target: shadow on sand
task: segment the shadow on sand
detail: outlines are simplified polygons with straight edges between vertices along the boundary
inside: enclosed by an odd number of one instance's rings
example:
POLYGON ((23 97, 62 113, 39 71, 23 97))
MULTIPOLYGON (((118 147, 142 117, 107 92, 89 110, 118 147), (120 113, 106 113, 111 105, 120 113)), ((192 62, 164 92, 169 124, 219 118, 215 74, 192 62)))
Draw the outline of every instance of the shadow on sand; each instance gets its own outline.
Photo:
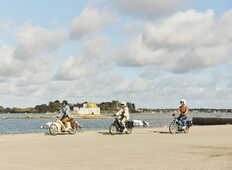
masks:
POLYGON ((64 135, 62 136, 69 135, 71 134, 64 133, 60 133, 56 135, 53 135, 48 132, 44 133, 45 136, 54 136, 52 137, 57 136, 61 136, 64 135))
POLYGON ((96 132, 102 135, 107 135, 112 136, 109 132, 96 132))
POLYGON ((96 132, 103 135, 112 135, 108 132, 96 132))
POLYGON ((102 135, 107 135, 111 136, 120 135, 126 135, 123 133, 118 133, 114 135, 113 135, 108 132, 96 132, 102 135))
POLYGON ((170 132, 168 131, 153 131, 153 133, 164 134, 170 134, 170 132))
POLYGON ((46 136, 50 136, 52 135, 48 132, 45 132, 44 135, 46 136))

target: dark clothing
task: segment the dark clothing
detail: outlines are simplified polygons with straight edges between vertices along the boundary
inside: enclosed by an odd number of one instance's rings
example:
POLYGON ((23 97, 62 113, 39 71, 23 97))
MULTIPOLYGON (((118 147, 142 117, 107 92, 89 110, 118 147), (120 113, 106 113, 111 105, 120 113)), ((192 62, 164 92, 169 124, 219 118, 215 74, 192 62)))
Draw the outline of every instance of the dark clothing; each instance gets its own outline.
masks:
POLYGON ((71 116, 70 111, 70 107, 67 105, 63 107, 60 111, 61 115, 62 113, 62 118, 60 119, 64 125, 66 129, 67 127, 67 122, 70 120, 71 116))
POLYGON ((181 122, 182 126, 186 126, 186 124, 187 116, 180 114, 178 118, 177 119, 181 122))

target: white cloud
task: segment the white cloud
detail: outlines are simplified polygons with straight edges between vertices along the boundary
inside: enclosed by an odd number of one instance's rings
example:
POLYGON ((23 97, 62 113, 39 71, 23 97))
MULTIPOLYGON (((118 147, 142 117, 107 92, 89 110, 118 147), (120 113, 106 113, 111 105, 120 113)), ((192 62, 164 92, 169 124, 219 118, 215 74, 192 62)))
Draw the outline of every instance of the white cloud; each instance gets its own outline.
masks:
POLYGON ((10 24, 8 23, 0 23, 0 34, 2 34, 7 33, 9 28, 10 28, 10 24))
POLYGON ((17 105, 23 103, 20 101, 29 102, 22 105, 27 106, 32 104, 32 101, 39 101, 39 97, 35 95, 44 87, 44 84, 49 83, 51 80, 52 71, 55 63, 54 58, 49 56, 48 54, 53 52, 58 49, 63 42, 65 38, 61 31, 56 32, 49 31, 43 28, 36 27, 30 26, 24 26, 17 34, 17 42, 16 47, 11 47, 7 45, 3 44, 0 45, 0 56, 1 60, 0 75, 1 82, 0 83, 0 94, 2 99, 0 103, 7 105, 17 105))
POLYGON ((72 28, 70 32, 70 38, 73 39, 79 39, 88 34, 91 33, 97 32, 102 30, 108 25, 116 23, 118 21, 117 17, 114 16, 109 12, 95 8, 92 7, 84 9, 80 16, 77 17, 73 19, 72 26, 72 28))
POLYGON ((133 20, 132 22, 128 23, 125 24, 124 27, 125 32, 129 33, 131 32, 134 33, 132 32, 137 32, 142 29, 143 29, 143 25, 144 23, 140 20, 133 20))
POLYGON ((232 22, 230 12, 226 13, 225 15, 218 19, 214 16, 213 10, 209 10, 203 13, 192 10, 184 12, 180 12, 166 19, 159 23, 151 23, 147 24, 143 33, 139 35, 127 45, 127 47, 122 50, 120 55, 121 57, 119 60, 120 64, 137 66, 152 65, 156 65, 173 72, 185 72, 190 70, 203 68, 224 63, 231 59, 232 40, 231 31, 225 29, 225 23, 229 26, 232 22))
POLYGON ((20 28, 20 29, 17 33, 17 42, 15 47, 11 47, 2 43, 0 46, 0 52, 1 62, 0 73, 0 77, 9 78, 24 78, 31 74, 31 77, 27 79, 32 82, 34 79, 41 80, 43 79, 41 75, 39 76, 37 75, 43 73, 44 67, 49 65, 50 70, 52 70, 52 66, 47 62, 54 62, 49 55, 54 52, 61 47, 66 39, 67 34, 63 31, 50 31, 44 28, 31 26, 32 25, 28 25, 20 28))
POLYGON ((14 78, 16 86, 23 86, 36 85, 38 86, 42 84, 50 82, 51 78, 53 74, 54 61, 55 57, 51 56, 46 56, 46 58, 42 58, 35 59, 28 61, 24 72, 21 76, 17 77, 14 78))
MULTIPOLYGON (((218 69, 212 68, 205 69, 200 71, 180 74, 170 73, 163 71, 158 70, 160 74, 156 74, 157 70, 156 68, 148 67, 146 65, 144 72, 136 77, 134 80, 124 80, 118 83, 118 90, 114 91, 113 95, 120 94, 121 99, 125 98, 135 102, 141 107, 141 106, 157 108, 177 107, 181 98, 186 98, 190 107, 218 107, 222 108, 224 107, 228 107, 228 104, 231 99, 230 92, 231 92, 231 88, 229 84, 230 80, 228 76, 229 76, 230 72, 218 71, 218 69)), ((222 65, 221 68, 225 68, 222 65)))
POLYGON ((107 63, 111 62, 111 59, 107 57, 108 51, 110 48, 110 40, 106 37, 98 36, 81 42, 81 48, 82 54, 79 56, 72 56, 65 60, 58 71, 55 76, 55 79, 60 80, 74 80, 78 79, 83 76, 87 76, 96 75, 100 70, 102 71, 111 66, 107 63))
POLYGON ((87 75, 88 73, 87 69, 87 65, 84 64, 84 60, 83 57, 77 56, 72 56, 63 62, 56 74, 55 77, 56 80, 73 80, 77 79, 81 76, 87 75))
MULTIPOLYGON (((16 59, 15 60, 14 53, 15 49, 6 45, 2 44, 0 46, 0 56, 1 60, 0 67, 0 77, 5 77, 16 76, 20 74, 19 69, 20 67, 21 69, 21 62, 16 59)), ((23 69, 22 67, 21 72, 23 69)))
POLYGON ((185 0, 113 0, 112 2, 113 7, 118 9, 120 12, 125 14, 128 15, 143 17, 160 17, 160 16, 168 14, 175 11, 181 7, 185 2, 185 0))
POLYGON ((66 31, 60 30, 53 30, 51 31, 41 27, 36 27, 31 25, 28 25, 24 26, 18 31, 16 36, 17 40, 17 46, 15 52, 15 57, 25 59, 30 59, 30 57, 40 56, 41 55, 45 55, 55 51, 61 47, 64 43, 67 38, 67 34, 66 31))

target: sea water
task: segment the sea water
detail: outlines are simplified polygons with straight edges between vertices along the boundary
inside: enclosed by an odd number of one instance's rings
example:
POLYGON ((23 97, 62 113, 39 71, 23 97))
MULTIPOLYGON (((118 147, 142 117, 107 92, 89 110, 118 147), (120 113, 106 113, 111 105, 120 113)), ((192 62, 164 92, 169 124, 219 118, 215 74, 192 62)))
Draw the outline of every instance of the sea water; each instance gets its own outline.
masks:
MULTIPOLYGON (((28 133, 45 133, 49 130, 45 129, 41 129, 41 126, 45 125, 47 122, 54 121, 51 119, 0 119, 0 130, 0 134, 7 134, 28 133)), ((168 126, 170 122, 171 122, 173 118, 171 114, 143 114, 138 113, 134 114, 130 114, 130 119, 143 120, 149 122, 151 128, 152 127, 159 127, 168 126)), ((113 121, 113 116, 112 118, 106 119, 79 119, 78 122, 79 122, 81 126, 83 131, 88 130, 93 130, 108 129, 110 125, 113 121)), ((232 117, 232 114, 224 114, 212 113, 208 114, 204 113, 205 114, 190 114, 190 118, 194 116, 219 117, 232 117)), ((19 116, 31 116, 35 114, 0 114, 0 118, 2 117, 19 116)), ((45 115, 46 114, 36 114, 36 115, 41 116, 39 115, 45 115)), ((113 115, 111 114, 106 114, 109 115, 113 115)))

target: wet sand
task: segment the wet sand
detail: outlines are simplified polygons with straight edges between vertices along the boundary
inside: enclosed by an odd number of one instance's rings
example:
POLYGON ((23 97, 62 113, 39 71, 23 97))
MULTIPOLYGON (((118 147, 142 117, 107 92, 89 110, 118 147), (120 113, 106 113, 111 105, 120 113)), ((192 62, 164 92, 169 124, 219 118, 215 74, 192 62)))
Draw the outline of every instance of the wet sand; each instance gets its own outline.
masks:
POLYGON ((44 134, 30 134, 0 135, 0 169, 3 170, 232 170, 232 126, 230 125, 220 126, 194 126, 188 134, 169 135, 167 127, 152 129, 135 129, 132 135, 117 135, 113 136, 109 135, 107 130, 92 131, 82 132, 81 134, 72 136, 67 135, 55 136, 51 136, 44 134))

